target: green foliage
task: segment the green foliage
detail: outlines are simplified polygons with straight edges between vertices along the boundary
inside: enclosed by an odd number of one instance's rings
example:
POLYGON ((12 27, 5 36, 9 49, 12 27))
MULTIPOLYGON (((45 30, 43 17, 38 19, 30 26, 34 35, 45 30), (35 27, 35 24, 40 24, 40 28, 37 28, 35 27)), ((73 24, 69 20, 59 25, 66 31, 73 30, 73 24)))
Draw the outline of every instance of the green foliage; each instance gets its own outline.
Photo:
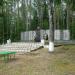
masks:
POLYGON ((73 3, 72 8, 74 12, 75 10, 75 0, 73 0, 73 3))
MULTIPOLYGON (((7 39, 11 38, 12 41, 20 41, 20 33, 26 31, 27 29, 27 25, 30 25, 28 29, 29 30, 34 30, 38 27, 36 26, 39 26, 44 29, 48 29, 49 27, 49 21, 48 10, 48 6, 46 2, 46 0, 35 0, 35 2, 34 2, 32 7, 31 4, 27 6, 26 7, 25 1, 25 0, 23 0, 22 0, 21 5, 20 7, 19 5, 19 1, 21 0, 0 0, 0 40, 1 44, 4 40, 5 43, 7 39), (27 16, 28 12, 30 12, 30 14, 34 17, 32 18, 27 16), (27 19, 28 21, 29 24, 27 24, 27 19), (42 14, 41 11, 41 7, 42 9, 42 14), (41 13, 42 15, 42 16, 40 15, 41 13), (38 11, 40 12, 37 12, 38 11), (39 15, 41 16, 38 16, 39 15)), ((56 22, 55 26, 59 26, 59 27, 57 28, 62 29, 66 28, 66 24, 65 23, 63 27, 63 18, 61 6, 61 0, 54 0, 55 6, 55 14, 56 22), (59 21, 59 25, 58 24, 57 22, 59 21)), ((75 0, 64 0, 69 6, 68 8, 73 11, 75 11, 75 0)), ((75 37, 75 28, 74 30, 75 26, 75 23, 71 24, 73 23, 70 23, 72 27, 71 28, 69 27, 73 34, 73 40, 75 37)), ((73 13, 70 13, 70 17, 72 14, 73 13)), ((29 1, 27 0, 26 0, 26 1, 29 1)))
POLYGON ((0 0, 0 6, 4 5, 3 4, 3 0, 0 0))
POLYGON ((56 0, 54 1, 56 5, 59 5, 61 2, 61 0, 56 0))
POLYGON ((44 19, 43 24, 43 29, 49 29, 49 26, 48 19, 44 19))

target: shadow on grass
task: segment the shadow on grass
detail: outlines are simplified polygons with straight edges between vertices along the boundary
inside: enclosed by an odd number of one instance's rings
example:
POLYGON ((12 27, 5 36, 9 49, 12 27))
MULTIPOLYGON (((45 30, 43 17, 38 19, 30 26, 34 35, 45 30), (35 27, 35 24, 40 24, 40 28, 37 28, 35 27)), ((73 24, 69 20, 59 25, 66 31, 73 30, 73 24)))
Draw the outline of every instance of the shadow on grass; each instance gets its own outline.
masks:
POLYGON ((1 59, 3 60, 0 60, 0 65, 2 63, 6 63, 15 62, 19 60, 19 58, 12 58, 8 60, 1 59))

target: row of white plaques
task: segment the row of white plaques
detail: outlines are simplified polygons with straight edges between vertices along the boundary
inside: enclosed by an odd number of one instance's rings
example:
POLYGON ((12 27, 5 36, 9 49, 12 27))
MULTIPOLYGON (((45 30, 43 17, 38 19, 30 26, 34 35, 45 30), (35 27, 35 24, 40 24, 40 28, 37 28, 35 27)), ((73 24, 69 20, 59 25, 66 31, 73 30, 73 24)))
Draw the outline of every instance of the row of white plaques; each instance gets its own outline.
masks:
POLYGON ((60 39, 65 40, 70 40, 70 31, 68 30, 62 30, 64 31, 59 30, 55 30, 55 32, 54 37, 55 35, 54 39, 57 40, 62 40, 60 39))
MULTIPOLYGON (((54 33, 54 40, 62 40, 60 39, 65 40, 70 40, 70 31, 68 30, 55 30, 54 33)), ((35 31, 30 31, 26 32, 21 32, 21 40, 23 41, 26 40, 24 41, 29 40, 34 40, 36 33, 35 31)), ((41 39, 45 33, 48 34, 48 38, 49 36, 49 30, 41 30, 41 39)))

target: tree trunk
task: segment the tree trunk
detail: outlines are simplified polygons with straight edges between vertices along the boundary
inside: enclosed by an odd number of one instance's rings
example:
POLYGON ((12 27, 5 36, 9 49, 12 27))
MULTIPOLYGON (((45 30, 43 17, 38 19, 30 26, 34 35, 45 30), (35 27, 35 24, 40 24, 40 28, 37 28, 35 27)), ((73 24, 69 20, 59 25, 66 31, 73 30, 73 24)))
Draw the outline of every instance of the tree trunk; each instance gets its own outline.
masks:
POLYGON ((49 52, 53 52, 54 50, 54 21, 53 18, 54 20, 53 16, 53 12, 54 12, 53 8, 54 10, 53 5, 53 0, 48 0, 48 8, 49 20, 49 52))

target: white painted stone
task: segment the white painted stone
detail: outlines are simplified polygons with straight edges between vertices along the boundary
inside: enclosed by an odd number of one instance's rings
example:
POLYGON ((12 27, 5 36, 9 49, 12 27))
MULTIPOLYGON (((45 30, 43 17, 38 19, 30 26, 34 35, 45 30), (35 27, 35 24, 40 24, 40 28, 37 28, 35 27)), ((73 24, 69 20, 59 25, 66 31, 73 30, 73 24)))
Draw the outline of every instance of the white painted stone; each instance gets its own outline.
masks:
POLYGON ((70 31, 68 30, 63 30, 63 40, 70 40, 70 31))
POLYGON ((15 43, 8 44, 0 45, 0 50, 3 50, 8 51, 6 50, 10 51, 23 52, 23 53, 30 52, 41 47, 43 45, 40 43, 26 43, 22 42, 24 43, 19 42, 21 43, 17 42, 13 42, 15 43))
POLYGON ((54 39, 56 40, 60 40, 60 34, 61 36, 60 30, 55 30, 54 33, 54 39))
POLYGON ((41 39, 41 43, 44 47, 45 41, 44 39, 41 39))
POLYGON ((49 52, 53 52, 54 50, 54 43, 53 42, 49 42, 49 52))
POLYGON ((7 44, 10 44, 11 42, 10 38, 8 41, 7 39, 7 44))

